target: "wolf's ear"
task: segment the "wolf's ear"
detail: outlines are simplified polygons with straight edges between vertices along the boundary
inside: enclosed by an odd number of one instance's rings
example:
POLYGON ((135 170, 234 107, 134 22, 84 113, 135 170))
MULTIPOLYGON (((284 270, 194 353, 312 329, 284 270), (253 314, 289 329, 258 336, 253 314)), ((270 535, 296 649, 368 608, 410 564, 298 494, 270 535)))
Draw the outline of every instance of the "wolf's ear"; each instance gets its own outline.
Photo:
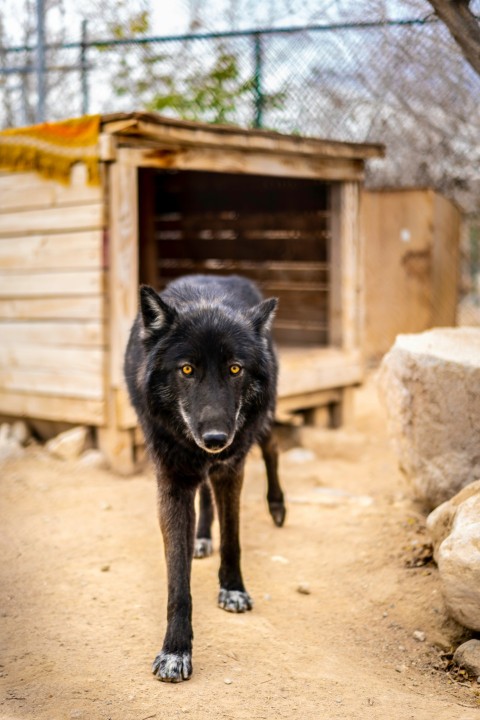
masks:
POLYGON ((163 299, 149 286, 143 284, 140 288, 140 306, 143 323, 143 339, 147 339, 161 329, 172 325, 176 317, 176 310, 163 301, 163 299))
POLYGON ((270 298, 263 301, 257 305, 248 310, 248 314, 255 331, 262 335, 268 334, 271 329, 275 315, 275 313, 278 303, 278 298, 270 298))

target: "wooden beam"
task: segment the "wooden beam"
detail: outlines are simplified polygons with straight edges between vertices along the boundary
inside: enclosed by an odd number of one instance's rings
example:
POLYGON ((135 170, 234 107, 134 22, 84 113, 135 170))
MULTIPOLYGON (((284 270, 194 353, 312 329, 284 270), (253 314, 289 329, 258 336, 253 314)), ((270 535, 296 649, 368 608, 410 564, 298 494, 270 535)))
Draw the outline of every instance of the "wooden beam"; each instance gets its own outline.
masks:
POLYGON ((19 320, 73 320, 86 319, 103 321, 105 314, 105 304, 103 295, 94 295, 90 296, 58 297, 48 298, 42 297, 15 299, 0 299, 0 319, 19 320))
POLYGON ((86 181, 86 168, 82 165, 75 165, 72 171, 70 184, 66 185, 53 180, 47 180, 35 173, 11 173, 0 175, 0 228, 2 224, 1 213, 35 208, 60 207, 89 204, 101 201, 101 187, 88 185, 86 181))
POLYGON ((105 421, 105 402, 98 400, 89 400, 72 397, 60 397, 56 394, 50 395, 9 391, 0 390, 0 413, 7 416, 31 418, 36 418, 97 426, 102 425, 105 421))
POLYGON ((334 185, 332 189, 331 267, 330 322, 330 341, 332 345, 351 351, 361 347, 362 343, 364 271, 363 264, 363 247, 359 230, 359 185, 355 182, 348 182, 334 185))
POLYGON ((102 269, 88 270, 57 272, 22 272, 6 271, 0 272, 0 298, 25 298, 32 297, 45 298, 90 295, 97 295, 103 293, 104 277, 102 269))
POLYGON ((346 386, 358 384, 363 378, 363 365, 359 349, 348 352, 332 348, 281 348, 279 353, 280 367, 278 386, 278 394, 279 400, 290 397, 339 388, 346 386))
POLYGON ((138 277, 139 253, 138 228, 138 169, 133 165, 122 162, 124 155, 119 152, 118 161, 109 167, 109 217, 110 233, 108 253, 108 343, 109 349, 106 366, 105 385, 107 404, 107 418, 105 426, 98 433, 99 444, 113 469, 124 474, 130 474, 134 469, 134 443, 133 432, 122 429, 121 409, 129 404, 123 373, 123 359, 132 323, 137 311, 139 278, 138 277))
POLYGON ((33 210, 28 209, 24 210, 19 208, 14 212, 0 213, 0 237, 10 237, 14 235, 22 236, 56 232, 64 234, 70 231, 97 229, 103 226, 103 202, 96 202, 84 205, 64 207, 40 208, 33 210))
POLYGON ((25 237, 5 238, 0 238, 0 269, 23 270, 46 270, 50 271, 68 269, 73 270, 82 269, 98 269, 102 267, 103 261, 103 234, 100 229, 95 230, 53 235, 33 235, 25 237))
POLYGON ((18 344, 45 346, 103 347, 105 343, 103 324, 99 320, 89 321, 68 321, 11 321, 2 323, 0 329, 2 344, 11 346, 18 344))
POLYGON ((114 116, 110 121, 107 115, 103 120, 102 129, 107 132, 115 132, 129 134, 136 136, 150 137, 163 145, 177 145, 207 148, 211 147, 224 150, 233 148, 243 151, 257 150, 264 152, 291 154, 297 156, 302 154, 321 157, 364 159, 370 157, 379 157, 384 155, 384 147, 378 144, 358 143, 351 143, 288 135, 266 130, 246 130, 238 127, 214 125, 168 118, 153 114, 139 112, 114 116))
POLYGON ((134 148, 118 150, 124 162, 136 167, 150 167, 164 169, 193 170, 205 170, 228 173, 237 173, 318 179, 319 180, 340 180, 361 181, 364 176, 364 169, 362 160, 347 158, 323 158, 251 151, 247 152, 226 147, 219 149, 211 149, 203 147, 185 147, 163 148, 142 149, 134 148))

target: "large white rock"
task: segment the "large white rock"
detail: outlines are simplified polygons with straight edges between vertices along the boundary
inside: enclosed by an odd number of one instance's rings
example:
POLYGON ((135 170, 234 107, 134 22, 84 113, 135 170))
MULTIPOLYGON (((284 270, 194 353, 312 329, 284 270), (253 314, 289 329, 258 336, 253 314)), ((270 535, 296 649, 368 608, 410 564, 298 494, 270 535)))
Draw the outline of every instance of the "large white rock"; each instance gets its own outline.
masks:
POLYGON ((387 408, 390 434, 397 452, 401 468, 412 483, 416 495, 431 509, 452 497, 462 488, 480 477, 480 328, 440 328, 417 334, 398 336, 394 345, 383 359, 379 375, 380 390, 387 408))
POLYGON ((480 481, 464 489, 456 496, 435 509, 427 518, 427 527, 432 538, 434 546, 434 555, 439 569, 442 591, 446 605, 450 613, 459 623, 473 630, 480 631, 480 481))

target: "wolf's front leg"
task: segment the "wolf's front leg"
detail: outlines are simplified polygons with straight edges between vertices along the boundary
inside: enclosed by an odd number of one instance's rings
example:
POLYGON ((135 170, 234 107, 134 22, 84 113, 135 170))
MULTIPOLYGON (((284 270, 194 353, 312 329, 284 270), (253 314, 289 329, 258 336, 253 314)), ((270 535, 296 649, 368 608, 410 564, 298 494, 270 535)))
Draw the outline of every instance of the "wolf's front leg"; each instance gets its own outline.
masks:
POLYGON ((190 588, 191 569, 194 541, 195 515, 194 504, 195 488, 169 482, 162 478, 159 483, 159 511, 160 525, 163 535, 167 567, 168 591, 167 629, 162 649, 153 662, 152 671, 158 679, 167 682, 179 682, 189 679, 192 673, 192 604, 190 588))
POLYGON ((240 563, 241 554, 239 536, 239 523, 240 495, 243 482, 243 465, 237 468, 224 467, 211 474, 210 478, 214 491, 219 517, 221 540, 220 549, 221 561, 219 573, 220 587, 218 602, 218 606, 230 612, 240 613, 252 609, 253 602, 245 588, 242 577, 240 563))

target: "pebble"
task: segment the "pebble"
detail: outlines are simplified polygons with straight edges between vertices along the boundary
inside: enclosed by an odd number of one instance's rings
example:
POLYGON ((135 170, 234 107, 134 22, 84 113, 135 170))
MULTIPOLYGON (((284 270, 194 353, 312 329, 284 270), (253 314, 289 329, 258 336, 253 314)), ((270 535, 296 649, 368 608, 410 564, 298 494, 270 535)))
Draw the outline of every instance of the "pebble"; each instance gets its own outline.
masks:
POLYGON ((418 630, 415 630, 412 635, 415 640, 419 642, 424 642, 426 639, 426 633, 422 631, 418 630))
POLYGON ((280 555, 275 555, 270 557, 273 562, 275 562, 283 564, 288 564, 289 562, 290 561, 286 558, 280 555))
POLYGON ((101 570, 101 572, 106 572, 110 571, 110 565, 104 565, 100 568, 101 570))
POLYGON ((296 591, 300 594, 307 595, 311 594, 310 586, 308 582, 302 582, 297 586, 296 591))
POLYGON ((407 670, 407 666, 403 664, 395 667, 396 672, 401 673, 405 672, 407 670))
POLYGON ((233 680, 229 678, 225 678, 224 681, 224 683, 228 685, 232 684, 233 680))

